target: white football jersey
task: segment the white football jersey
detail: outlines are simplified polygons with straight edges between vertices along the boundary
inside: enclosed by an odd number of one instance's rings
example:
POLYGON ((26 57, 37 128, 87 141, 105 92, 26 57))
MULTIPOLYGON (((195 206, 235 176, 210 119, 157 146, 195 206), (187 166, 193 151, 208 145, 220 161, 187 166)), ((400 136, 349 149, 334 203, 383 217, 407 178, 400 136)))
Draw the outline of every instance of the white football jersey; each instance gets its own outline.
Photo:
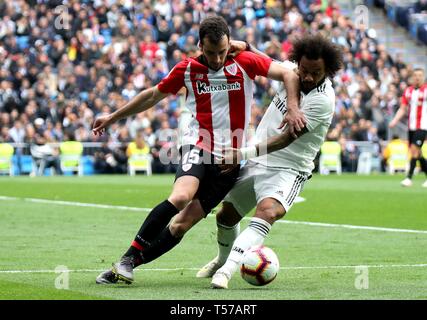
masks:
MULTIPOLYGON (((253 161, 264 165, 268 167, 285 168, 290 168, 302 172, 311 173, 314 168, 313 162, 323 143, 333 117, 335 106, 335 93, 330 80, 328 78, 307 94, 301 93, 300 107, 306 118, 308 131, 293 142, 287 147, 263 156, 251 159, 253 161)), ((281 89, 275 96, 269 106, 256 131, 256 143, 264 141, 268 138, 274 136, 281 134, 284 130, 278 128, 282 121, 287 110, 287 93, 282 83, 281 89)))

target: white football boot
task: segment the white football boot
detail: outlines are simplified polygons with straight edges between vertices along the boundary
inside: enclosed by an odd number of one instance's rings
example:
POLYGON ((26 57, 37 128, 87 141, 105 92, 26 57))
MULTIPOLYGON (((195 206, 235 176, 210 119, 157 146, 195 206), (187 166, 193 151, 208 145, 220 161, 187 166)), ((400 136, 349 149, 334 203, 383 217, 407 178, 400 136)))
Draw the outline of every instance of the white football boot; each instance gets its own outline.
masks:
POLYGON ((407 187, 411 187, 412 185, 413 184, 411 179, 407 178, 403 179, 405 180, 402 180, 400 184, 402 185, 400 186, 407 187))
POLYGON ((196 277, 199 278, 211 278, 220 267, 224 264, 220 264, 218 260, 218 256, 204 266, 197 272, 196 277))
POLYGON ((228 283, 231 277, 228 273, 227 273, 223 271, 219 270, 213 275, 211 283, 212 288, 217 289, 228 289, 228 283))

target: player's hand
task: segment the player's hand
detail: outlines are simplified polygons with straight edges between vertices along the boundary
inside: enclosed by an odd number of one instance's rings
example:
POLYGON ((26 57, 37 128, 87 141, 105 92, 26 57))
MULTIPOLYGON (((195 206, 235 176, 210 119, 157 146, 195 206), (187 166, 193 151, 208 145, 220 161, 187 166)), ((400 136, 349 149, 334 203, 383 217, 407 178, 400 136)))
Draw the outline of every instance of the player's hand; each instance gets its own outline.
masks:
POLYGON ((94 122, 92 127, 92 131, 94 135, 98 135, 100 136, 104 133, 106 128, 114 122, 112 119, 111 115, 104 115, 96 118, 94 122))
POLYGON ((393 120, 389 123, 388 127, 390 128, 394 128, 397 124, 397 122, 393 120))
POLYGON ((221 164, 226 164, 224 165, 231 164, 239 164, 242 159, 242 154, 240 150, 241 149, 231 148, 227 148, 224 153, 221 160, 221 164))
POLYGON ((230 172, 238 165, 239 165, 242 159, 242 155, 240 151, 240 149, 231 148, 227 148, 222 156, 216 158, 217 163, 219 163, 219 167, 221 170, 221 174, 225 174, 230 172))
POLYGON ((297 131, 299 132, 300 131, 305 127, 307 122, 305 118, 303 113, 298 108, 290 109, 288 107, 288 109, 278 129, 282 129, 285 125, 287 123, 289 128, 289 132, 293 138, 298 138, 297 131))
POLYGON ((220 169, 221 169, 220 174, 227 174, 234 170, 238 165, 239 164, 221 164, 223 165, 219 165, 220 169))
POLYGON ((231 40, 230 43, 230 48, 228 52, 228 55, 232 57, 234 57, 238 55, 241 52, 246 50, 246 42, 242 41, 235 40, 231 40))

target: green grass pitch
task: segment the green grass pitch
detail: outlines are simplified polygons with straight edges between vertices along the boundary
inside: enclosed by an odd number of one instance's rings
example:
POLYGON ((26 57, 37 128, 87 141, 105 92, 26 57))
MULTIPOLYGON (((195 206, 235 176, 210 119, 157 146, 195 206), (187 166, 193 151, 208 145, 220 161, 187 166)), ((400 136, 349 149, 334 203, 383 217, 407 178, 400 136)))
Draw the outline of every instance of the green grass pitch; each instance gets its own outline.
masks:
MULTIPOLYGON (((133 285, 104 286, 95 284, 95 278, 101 270, 108 268, 126 250, 147 214, 146 210, 134 210, 121 207, 151 208, 168 196, 173 182, 173 176, 133 177, 121 176, 69 177, 0 177, 0 299, 224 299, 254 300, 259 299, 277 300, 290 299, 427 299, 427 189, 421 188, 422 176, 416 176, 413 188, 401 188, 398 182, 404 177, 379 175, 365 176, 346 175, 314 176, 307 184, 301 195, 306 201, 296 204, 281 223, 276 223, 265 243, 275 251, 280 259, 281 269, 276 280, 264 287, 253 287, 242 280, 238 274, 230 281, 229 290, 214 290, 210 288, 210 279, 195 279, 196 271, 216 255, 216 233, 215 218, 209 217, 193 228, 176 248, 159 259, 138 269, 133 285), (66 275, 54 272, 58 266, 65 266, 71 271, 66 275), (68 289, 57 289, 55 284, 65 284, 64 279, 68 274, 68 289), (374 228, 350 228, 342 225, 365 226, 374 228), (357 266, 368 266, 360 272, 357 266), (307 224, 298 222, 314 222, 323 224, 307 224), (363 277, 365 286, 358 286, 363 277), (92 205, 82 206, 76 203, 86 203, 92 205), (30 199, 48 199, 43 201, 30 199)), ((242 229, 247 225, 248 220, 243 220, 242 229)))

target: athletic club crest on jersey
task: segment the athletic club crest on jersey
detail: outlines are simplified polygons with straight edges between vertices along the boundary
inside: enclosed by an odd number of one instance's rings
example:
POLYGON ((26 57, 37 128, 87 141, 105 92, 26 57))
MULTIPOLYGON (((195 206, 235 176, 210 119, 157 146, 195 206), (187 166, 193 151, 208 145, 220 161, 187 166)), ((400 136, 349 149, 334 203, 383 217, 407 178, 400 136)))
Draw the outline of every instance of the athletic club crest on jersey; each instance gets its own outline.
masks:
POLYGON ((234 64, 231 64, 225 67, 225 68, 229 74, 230 73, 232 75, 236 75, 237 71, 237 67, 236 63, 232 63, 234 64))

